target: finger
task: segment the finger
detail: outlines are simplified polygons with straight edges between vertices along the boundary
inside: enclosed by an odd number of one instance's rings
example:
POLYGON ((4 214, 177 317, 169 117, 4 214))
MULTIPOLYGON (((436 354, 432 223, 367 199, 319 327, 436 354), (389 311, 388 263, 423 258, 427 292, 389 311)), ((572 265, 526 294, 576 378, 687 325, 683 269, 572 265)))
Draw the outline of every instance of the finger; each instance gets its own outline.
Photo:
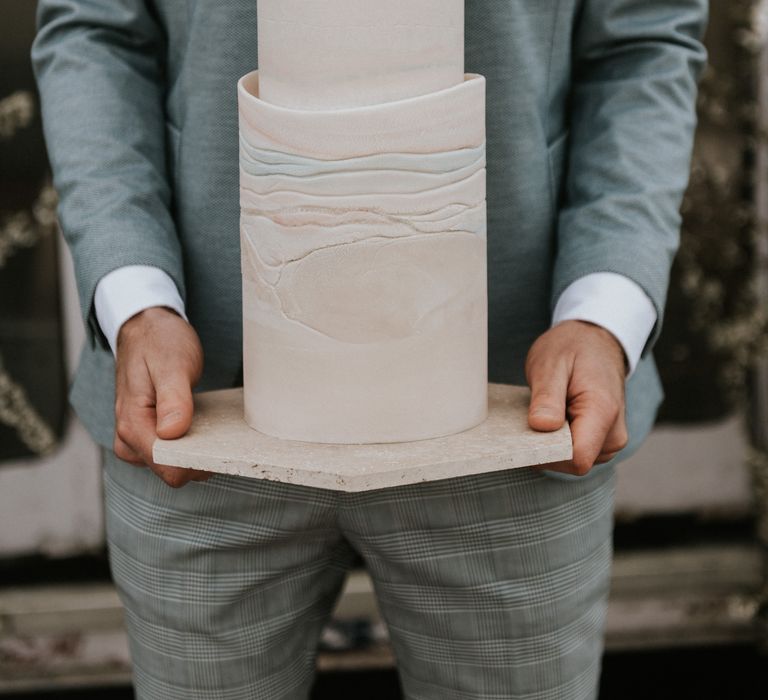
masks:
POLYGON ((560 429, 564 424, 566 416, 566 402, 569 378, 569 374, 566 363, 560 362, 555 364, 545 363, 540 364, 532 363, 529 369, 528 378, 531 389, 531 399, 528 415, 528 421, 531 428, 540 431, 552 431, 560 429))
POLYGON ((586 393, 572 401, 570 408, 571 420, 571 429, 573 441, 573 460, 574 473, 581 475, 587 474, 594 465, 598 457, 604 451, 603 446, 610 431, 619 416, 619 406, 614 404, 609 397, 594 393, 586 393))
POLYGON ((122 442, 144 465, 152 464, 151 446, 155 436, 155 421, 154 416, 155 394, 146 365, 143 360, 119 362, 116 378, 116 401, 115 405, 116 431, 116 439, 122 442))
POLYGON ((533 468, 539 471, 551 471, 568 474, 573 474, 574 470, 572 462, 570 460, 566 461, 562 461, 533 466, 533 468))
MULTIPOLYGON (((180 486, 189 481, 190 470, 159 465, 154 462, 153 451, 154 442, 158 436, 170 439, 184 433, 191 421, 192 407, 191 387, 188 380, 179 371, 173 371, 162 381, 157 389, 158 405, 164 406, 166 420, 162 431, 158 429, 158 415, 155 401, 149 400, 147 392, 129 395, 122 405, 122 419, 118 432, 119 438, 138 455, 141 461, 153 468, 153 471, 171 486, 180 486), (157 470, 153 467, 163 467, 157 470), (174 433, 177 428, 180 432, 174 433)), ((138 385, 138 380, 134 376, 134 383, 138 385)))
POLYGON ((153 447, 156 436, 155 430, 156 422, 156 416, 154 407, 131 406, 128 411, 125 421, 125 427, 120 430, 118 434, 139 456, 146 465, 150 466, 154 465, 153 454, 153 447))
POLYGON ((211 478, 214 474, 206 471, 172 466, 154 462, 151 466, 154 472, 170 485, 176 487, 191 481, 203 482, 211 478))
POLYGON ((204 481, 210 478, 211 474, 197 470, 155 464, 151 466, 152 471, 168 485, 174 488, 179 488, 191 481, 204 481))
POLYGON ((601 451, 603 453, 618 453, 627 446, 629 439, 626 423, 625 414, 625 406, 622 404, 619 414, 614 424, 606 437, 606 439, 601 451))
POLYGON ((116 434, 113 443, 113 453, 121 460, 140 467, 145 467, 147 466, 141 459, 137 453, 116 434))
POLYGON ((596 460, 595 464, 602 464, 610 461, 616 457, 620 451, 624 449, 627 445, 629 440, 625 417, 625 407, 622 405, 619 415, 613 426, 606 437, 601 453, 596 460))
POLYGON ((184 435, 191 425, 194 407, 192 393, 192 381, 189 376, 182 371, 176 370, 168 370, 164 372, 162 370, 150 371, 153 379, 156 393, 156 413, 157 417, 156 432, 157 436, 163 439, 175 439, 184 435))
MULTIPOLYGON (((560 462, 552 463, 536 466, 534 468, 540 471, 552 471, 575 476, 583 476, 584 474, 578 472, 572 461, 562 461, 560 462)), ((606 463, 615 458, 618 453, 602 453, 595 461, 594 465, 606 463)))
POLYGON ((173 488, 180 488, 190 481, 191 477, 190 470, 162 465, 153 464, 150 468, 159 478, 169 486, 173 488))
POLYGON ((116 454, 127 461, 148 465, 152 465, 152 447, 155 437, 155 415, 154 408, 150 406, 143 406, 131 401, 138 401, 133 396, 121 401, 120 407, 116 412, 115 441, 116 454))

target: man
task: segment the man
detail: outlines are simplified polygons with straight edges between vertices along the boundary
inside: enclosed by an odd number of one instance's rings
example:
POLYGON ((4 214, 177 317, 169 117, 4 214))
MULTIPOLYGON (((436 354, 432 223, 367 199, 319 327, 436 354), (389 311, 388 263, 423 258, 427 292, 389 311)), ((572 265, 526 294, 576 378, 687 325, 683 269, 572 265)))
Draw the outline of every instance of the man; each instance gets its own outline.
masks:
POLYGON ((152 441, 183 435, 192 419, 192 386, 210 390, 235 385, 241 372, 236 80, 256 65, 256 3, 250 0, 211 3, 164 0, 40 0, 38 35, 33 50, 64 232, 73 252, 89 337, 71 395, 79 415, 104 449, 109 559, 126 612, 138 698, 302 698, 309 691, 318 636, 355 554, 365 558, 390 632, 407 698, 592 698, 596 694, 610 566, 613 464, 639 446, 652 424, 662 394, 650 351, 661 327, 670 263, 677 245, 680 200, 686 184, 694 125, 695 81, 706 56, 700 42, 706 16, 706 0, 487 0, 467 3, 466 70, 486 75, 488 102, 489 365, 491 381, 531 384, 530 425, 550 431, 571 420, 574 460, 548 471, 516 470, 361 494, 347 494, 177 469, 152 463, 152 441))

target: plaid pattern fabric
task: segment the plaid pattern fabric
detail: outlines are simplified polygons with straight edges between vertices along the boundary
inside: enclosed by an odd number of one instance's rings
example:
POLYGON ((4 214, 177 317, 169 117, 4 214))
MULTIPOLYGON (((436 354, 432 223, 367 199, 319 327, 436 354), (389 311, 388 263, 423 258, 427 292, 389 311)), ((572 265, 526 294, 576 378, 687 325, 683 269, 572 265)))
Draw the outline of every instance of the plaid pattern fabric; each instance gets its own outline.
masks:
POLYGON ((137 697, 141 700, 246 700, 306 699, 313 679, 316 643, 357 551, 362 555, 374 582, 381 611, 389 627, 405 696, 412 700, 578 700, 596 697, 610 572, 614 470, 605 468, 586 480, 561 481, 532 470, 513 470, 365 493, 349 494, 221 475, 173 491, 148 471, 123 463, 107 451, 105 474, 108 538, 113 576, 126 609, 137 697))

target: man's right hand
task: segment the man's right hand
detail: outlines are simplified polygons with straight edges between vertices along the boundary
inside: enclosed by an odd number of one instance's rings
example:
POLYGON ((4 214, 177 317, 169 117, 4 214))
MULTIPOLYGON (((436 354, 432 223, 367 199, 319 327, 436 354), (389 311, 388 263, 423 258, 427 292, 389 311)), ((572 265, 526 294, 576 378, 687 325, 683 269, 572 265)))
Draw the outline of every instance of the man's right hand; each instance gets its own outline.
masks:
POLYGON ((115 429, 114 451, 117 457, 138 466, 147 466, 170 487, 178 488, 192 480, 203 481, 210 477, 211 473, 156 464, 152 458, 152 447, 156 438, 175 439, 185 434, 191 425, 193 410, 192 390, 202 374, 203 354, 200 340, 190 324, 174 312, 164 307, 152 307, 130 318, 120 329, 117 341, 115 429))

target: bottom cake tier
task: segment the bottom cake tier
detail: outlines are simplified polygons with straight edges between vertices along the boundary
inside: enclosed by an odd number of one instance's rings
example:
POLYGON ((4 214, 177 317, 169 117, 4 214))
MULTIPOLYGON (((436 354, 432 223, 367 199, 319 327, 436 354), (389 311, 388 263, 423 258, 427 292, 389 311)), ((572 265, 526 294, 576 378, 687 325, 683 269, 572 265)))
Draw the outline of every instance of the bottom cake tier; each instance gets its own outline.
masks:
POLYGON ((240 81, 241 149, 241 231, 243 280, 245 417, 251 427, 274 437, 311 442, 357 444, 414 441, 453 434, 477 426, 487 416, 487 319, 484 80, 468 74, 463 84, 420 97, 350 110, 311 112, 278 107, 259 101, 257 72, 240 81))

